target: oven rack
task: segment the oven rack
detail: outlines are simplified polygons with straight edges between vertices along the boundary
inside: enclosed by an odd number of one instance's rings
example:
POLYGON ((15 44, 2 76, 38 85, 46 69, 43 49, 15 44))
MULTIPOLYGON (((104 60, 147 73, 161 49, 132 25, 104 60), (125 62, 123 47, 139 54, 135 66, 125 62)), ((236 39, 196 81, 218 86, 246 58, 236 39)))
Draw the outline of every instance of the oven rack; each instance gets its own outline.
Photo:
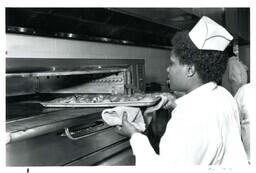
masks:
POLYGON ((10 78, 13 77, 36 77, 53 76, 61 76, 76 75, 80 75, 95 74, 112 73, 123 72, 128 70, 124 68, 116 68, 112 67, 110 68, 102 68, 90 70, 81 70, 63 71, 55 71, 55 69, 52 70, 54 71, 38 72, 30 72, 12 73, 6 73, 6 77, 10 78))

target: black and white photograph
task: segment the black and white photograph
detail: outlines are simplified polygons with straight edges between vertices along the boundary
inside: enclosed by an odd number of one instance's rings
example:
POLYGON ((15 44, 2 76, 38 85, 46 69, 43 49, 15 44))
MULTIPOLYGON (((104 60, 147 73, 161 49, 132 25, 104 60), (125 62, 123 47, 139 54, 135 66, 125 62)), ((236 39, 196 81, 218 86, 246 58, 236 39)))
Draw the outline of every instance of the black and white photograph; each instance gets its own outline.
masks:
POLYGON ((248 6, 194 7, 163 6, 159 7, 93 6, 16 6, 6 5, 4 9, 4 65, 4 117, 3 146, 5 161, 3 165, 6 169, 18 168, 24 172, 38 172, 34 168, 66 167, 69 171, 78 168, 82 171, 87 168, 116 167, 120 170, 140 166, 146 168, 201 166, 231 170, 236 169, 249 170, 254 164, 251 142, 251 117, 253 113, 253 80, 251 56, 251 34, 252 8, 248 6))

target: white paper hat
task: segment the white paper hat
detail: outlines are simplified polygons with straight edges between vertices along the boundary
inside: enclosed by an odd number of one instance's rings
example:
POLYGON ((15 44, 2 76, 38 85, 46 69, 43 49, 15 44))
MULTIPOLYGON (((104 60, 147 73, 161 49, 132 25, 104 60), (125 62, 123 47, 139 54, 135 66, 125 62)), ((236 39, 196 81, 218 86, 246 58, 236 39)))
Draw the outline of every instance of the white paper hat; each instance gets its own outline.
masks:
POLYGON ((198 49, 205 50, 211 50, 224 51, 225 49, 232 40, 233 38, 231 34, 223 27, 211 19, 205 16, 203 16, 199 21, 193 28, 189 33, 189 36, 192 41, 196 46, 198 49))

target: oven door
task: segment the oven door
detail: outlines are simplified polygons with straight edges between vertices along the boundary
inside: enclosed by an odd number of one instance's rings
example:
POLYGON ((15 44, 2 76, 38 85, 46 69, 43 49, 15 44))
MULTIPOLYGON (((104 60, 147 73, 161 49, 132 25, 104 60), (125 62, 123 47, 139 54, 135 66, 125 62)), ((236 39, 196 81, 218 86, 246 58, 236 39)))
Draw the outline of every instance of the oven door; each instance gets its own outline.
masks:
POLYGON ((12 143, 6 145, 6 166, 59 166, 70 165, 75 166, 104 165, 134 165, 134 157, 130 148, 129 139, 117 134, 114 127, 110 127, 100 121, 97 121, 92 124, 63 129, 55 132, 21 141, 12 143))

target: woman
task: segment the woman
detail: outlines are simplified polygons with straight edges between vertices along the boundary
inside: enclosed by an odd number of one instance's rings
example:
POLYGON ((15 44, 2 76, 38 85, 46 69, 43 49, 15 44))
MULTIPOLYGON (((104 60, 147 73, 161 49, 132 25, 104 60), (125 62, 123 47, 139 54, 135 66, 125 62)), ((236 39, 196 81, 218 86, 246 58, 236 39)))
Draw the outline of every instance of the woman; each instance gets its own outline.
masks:
MULTIPOLYGON (((224 73, 227 61, 224 50, 230 41, 230 35, 225 29, 207 17, 203 17, 193 29, 189 32, 180 32, 176 33, 172 40, 173 49, 171 53, 169 66, 167 70, 170 83, 170 87, 172 91, 186 92, 185 95, 175 100, 170 93, 169 100, 159 106, 167 109, 174 106, 171 118, 167 125, 165 133, 161 139, 160 144, 160 152, 158 156, 150 145, 147 137, 137 131, 132 124, 127 121, 127 115, 124 115, 122 121, 122 127, 118 129, 120 133, 131 137, 130 141, 133 152, 136 157, 136 165, 152 165, 160 164, 171 165, 221 165, 228 166, 247 165, 246 157, 240 137, 239 115, 237 106, 235 101, 231 94, 225 89, 217 85, 221 80, 223 72, 224 73), (202 32, 204 28, 207 28, 205 32, 207 35, 202 32), (221 34, 220 40, 215 38, 221 34), (225 37, 229 39, 223 39, 225 37)), ((152 108, 149 108, 146 112, 152 108)))
MULTIPOLYGON (((248 74, 247 76, 248 71, 248 67, 239 60, 239 56, 237 52, 236 51, 236 55, 233 51, 233 47, 229 46, 225 49, 227 49, 228 57, 229 57, 228 60, 226 70, 223 76, 222 81, 222 86, 225 88, 234 96, 240 87, 245 84, 248 83, 248 74)), ((237 43, 236 45, 235 47, 237 47, 237 43)))

